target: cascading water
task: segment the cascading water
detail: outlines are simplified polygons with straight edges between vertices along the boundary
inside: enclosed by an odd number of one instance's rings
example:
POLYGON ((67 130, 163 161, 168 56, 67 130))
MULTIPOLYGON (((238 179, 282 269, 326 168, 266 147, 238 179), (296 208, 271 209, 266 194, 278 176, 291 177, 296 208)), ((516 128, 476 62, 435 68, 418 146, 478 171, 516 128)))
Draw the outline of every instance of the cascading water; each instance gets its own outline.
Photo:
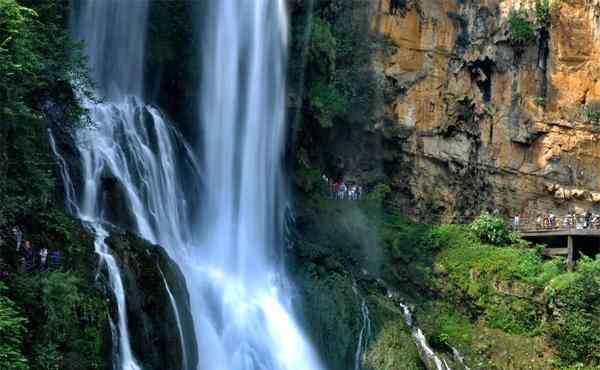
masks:
POLYGON ((354 281, 353 284, 352 289, 355 294, 359 299, 361 303, 361 317, 362 325, 357 342, 357 347, 355 353, 355 361, 354 370, 361 370, 362 368, 363 358, 368 348, 369 341, 371 334, 371 323, 369 314, 369 310, 366 299, 361 295, 358 289, 356 281, 354 281))
POLYGON ((167 292, 169 297, 170 302, 174 311, 179 335, 180 342, 182 350, 182 361, 183 369, 189 369, 189 362, 187 358, 187 351, 185 350, 187 347, 186 343, 182 324, 177 303, 170 289, 164 274, 160 268, 159 269, 160 273, 167 292))
POLYGON ((321 369, 319 361, 290 313, 288 294, 285 290, 285 277, 276 259, 282 243, 283 217, 283 196, 280 164, 284 142, 286 50, 287 44, 287 18, 284 0, 257 0, 251 1, 224 0, 207 2, 201 31, 203 43, 200 117, 202 121, 206 193, 201 213, 202 224, 195 238, 195 248, 185 267, 201 354, 207 351, 211 356, 200 356, 200 369, 254 370, 287 369, 321 369))
POLYGON ((202 77, 200 88, 200 118, 202 125, 202 151, 196 154, 166 122, 158 110, 142 103, 144 34, 148 7, 147 0, 83 0, 74 6, 74 33, 85 41, 90 64, 102 103, 86 102, 94 128, 79 130, 77 143, 82 163, 82 187, 68 197, 79 216, 90 223, 97 233, 97 251, 107 266, 118 305, 119 370, 135 370, 139 368, 130 348, 127 331, 126 302, 117 266, 104 242, 106 234, 102 224, 115 219, 105 187, 107 182, 116 184, 128 214, 128 225, 141 236, 164 247, 179 266, 186 279, 197 339, 199 358, 198 370, 321 370, 320 362, 292 316, 286 278, 278 258, 282 237, 284 193, 281 184, 281 160, 284 139, 287 21, 284 0, 233 0, 207 1, 203 22, 202 77), (195 213, 185 195, 201 198, 201 209, 195 213), (203 180, 197 162, 203 162, 203 180), (200 181, 206 190, 200 195, 200 181))
MULTIPOLYGON (((72 25, 75 36, 84 40, 94 83, 98 86, 96 93, 104 102, 98 103, 83 99, 84 107, 88 109, 93 128, 79 129, 75 139, 81 159, 81 188, 76 190, 71 184, 71 178, 66 170, 62 173, 65 184, 67 202, 70 209, 89 225, 96 235, 95 249, 100 258, 100 262, 106 269, 117 307, 117 322, 111 325, 116 342, 114 364, 116 370, 142 370, 131 349, 127 320, 127 298, 118 265, 104 241, 109 236, 104 225, 112 220, 109 201, 104 188, 107 181, 116 182, 132 217, 133 227, 144 237, 154 242, 159 241, 155 234, 159 231, 170 236, 182 234, 179 223, 186 225, 185 216, 181 213, 185 200, 177 195, 178 188, 176 170, 176 144, 190 152, 178 139, 176 132, 168 126, 160 113, 155 108, 142 104, 144 46, 148 1, 142 0, 129 1, 115 0, 83 0, 74 3, 72 25)), ((51 142, 62 169, 67 167, 57 151, 51 135, 51 142)), ((187 163, 193 162, 188 158, 187 163)))

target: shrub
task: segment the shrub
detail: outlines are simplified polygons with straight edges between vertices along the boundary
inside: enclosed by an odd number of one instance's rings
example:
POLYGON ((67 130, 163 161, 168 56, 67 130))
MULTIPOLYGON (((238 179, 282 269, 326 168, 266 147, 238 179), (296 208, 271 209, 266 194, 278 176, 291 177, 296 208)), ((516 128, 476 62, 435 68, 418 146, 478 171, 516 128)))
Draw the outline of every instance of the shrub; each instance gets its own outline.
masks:
POLYGON ((599 125, 600 123, 600 102, 596 101, 594 101, 585 105, 583 109, 583 114, 586 120, 590 122, 594 125, 599 125))
POLYGON ((455 102, 455 113, 458 120, 465 122, 469 122, 473 119, 474 115, 473 106, 473 101, 471 97, 467 96, 462 96, 464 97, 458 98, 455 102))
POLYGON ((508 26, 511 45, 522 46, 530 43, 534 41, 536 36, 533 25, 528 16, 527 10, 523 9, 514 9, 514 8, 509 11, 508 18, 508 26))
POLYGON ((387 196, 387 195, 391 193, 391 188, 386 184, 379 184, 374 187, 374 190, 367 194, 367 199, 371 201, 383 202, 387 196))
POLYGON ((542 96, 535 96, 532 98, 534 103, 539 106, 544 106, 546 103, 546 97, 542 96))
POLYGON ((600 347, 600 323, 598 307, 600 307, 600 283, 597 278, 600 274, 600 259, 593 260, 584 256, 579 263, 575 273, 565 274, 552 281, 552 287, 549 291, 551 300, 556 301, 557 319, 549 325, 549 336, 563 359, 571 363, 579 361, 593 362, 599 360, 598 351, 600 347))
POLYGON ((482 242, 496 245, 507 244, 513 240, 511 233, 505 221, 500 217, 484 212, 469 226, 471 230, 482 242))
POLYGON ((27 362, 21 351, 23 344, 23 339, 25 332, 25 320, 17 310, 15 303, 3 295, 7 287, 0 282, 0 368, 6 370, 25 370, 29 369, 27 362))
POLYGON ((309 97, 310 104, 322 128, 329 128, 333 126, 333 118, 338 114, 344 111, 346 106, 345 99, 338 91, 333 83, 328 83, 321 81, 311 87, 309 97))
POLYGON ((536 0, 534 6, 535 15, 536 19, 537 26, 545 26, 549 23, 550 19, 550 15, 551 1, 549 0, 536 0))

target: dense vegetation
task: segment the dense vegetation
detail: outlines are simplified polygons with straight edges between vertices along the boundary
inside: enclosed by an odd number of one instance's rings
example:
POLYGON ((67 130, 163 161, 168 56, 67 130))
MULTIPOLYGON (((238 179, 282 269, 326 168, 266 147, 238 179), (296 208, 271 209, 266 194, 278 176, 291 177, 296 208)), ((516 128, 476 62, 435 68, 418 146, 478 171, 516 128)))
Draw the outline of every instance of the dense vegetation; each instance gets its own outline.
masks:
POLYGON ((104 293, 96 288, 93 268, 96 264, 92 241, 80 225, 64 212, 57 189, 61 189, 48 142, 48 128, 52 128, 58 134, 66 132, 80 123, 84 114, 75 96, 73 84, 85 94, 88 86, 84 64, 79 48, 66 31, 66 18, 68 1, 43 0, 31 1, 0 0, 0 280, 0 368, 9 370, 42 369, 105 369, 110 335, 107 331, 107 307, 104 293), (10 231, 15 224, 19 224, 35 248, 45 247, 62 253, 61 266, 45 272, 35 268, 25 272, 15 250, 16 241, 10 231))
POLYGON ((402 217, 386 199, 386 192, 369 194, 364 200, 357 202, 330 199, 325 185, 319 176, 314 176, 308 191, 299 198, 298 232, 295 244, 299 261, 293 263, 295 275, 308 298, 305 315, 320 345, 325 346, 330 368, 341 369, 351 363, 343 354, 348 345, 334 340, 341 332, 343 337, 357 337, 360 329, 360 302, 352 288, 355 283, 367 297, 373 325, 372 346, 365 360, 375 368, 418 368, 420 362, 400 309, 387 298, 382 283, 400 292, 403 301, 414 305, 418 323, 428 335, 430 344, 438 351, 452 357, 452 348, 458 348, 471 368, 482 369, 529 368, 584 368, 598 364, 597 349, 600 345, 598 311, 600 295, 597 278, 600 274, 600 260, 583 257, 573 273, 567 272, 565 258, 543 259, 540 248, 513 236, 504 220, 486 213, 469 225, 426 225, 413 223, 402 217))
POLYGON ((60 130, 79 124, 83 112, 76 99, 72 85, 73 81, 81 83, 81 87, 87 86, 86 71, 78 49, 65 30, 66 16, 68 1, 30 1, 0 0, 0 108, 0 159, 0 202, 3 206, 0 210, 0 225, 27 217, 31 213, 49 207, 56 181, 47 138, 47 125, 50 118, 60 116, 60 130))

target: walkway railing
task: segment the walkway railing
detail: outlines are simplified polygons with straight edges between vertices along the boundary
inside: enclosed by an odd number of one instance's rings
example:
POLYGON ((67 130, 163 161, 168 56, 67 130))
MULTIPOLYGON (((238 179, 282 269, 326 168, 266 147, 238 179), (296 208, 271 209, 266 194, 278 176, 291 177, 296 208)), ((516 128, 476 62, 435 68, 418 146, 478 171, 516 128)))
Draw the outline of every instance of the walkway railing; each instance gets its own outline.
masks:
POLYGON ((517 225, 514 219, 509 220, 509 223, 514 230, 522 233, 541 232, 547 231, 550 232, 580 230, 600 230, 600 215, 593 215, 591 218, 584 215, 566 215, 568 216, 546 217, 541 219, 535 218, 521 218, 517 225))

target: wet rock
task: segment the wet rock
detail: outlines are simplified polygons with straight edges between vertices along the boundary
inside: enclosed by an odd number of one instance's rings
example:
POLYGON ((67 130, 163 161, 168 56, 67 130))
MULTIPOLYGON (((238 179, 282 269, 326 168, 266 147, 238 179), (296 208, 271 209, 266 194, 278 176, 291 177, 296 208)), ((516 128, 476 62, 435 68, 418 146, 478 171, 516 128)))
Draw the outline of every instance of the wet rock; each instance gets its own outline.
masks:
POLYGON ((131 234, 114 231, 106 242, 114 254, 120 267, 127 298, 128 324, 131 340, 132 349, 145 370, 184 369, 184 359, 177 321, 164 280, 166 281, 175 299, 186 345, 185 352, 189 370, 195 369, 197 364, 196 341, 193 329, 193 323, 185 280, 180 270, 161 247, 153 245, 131 234))

